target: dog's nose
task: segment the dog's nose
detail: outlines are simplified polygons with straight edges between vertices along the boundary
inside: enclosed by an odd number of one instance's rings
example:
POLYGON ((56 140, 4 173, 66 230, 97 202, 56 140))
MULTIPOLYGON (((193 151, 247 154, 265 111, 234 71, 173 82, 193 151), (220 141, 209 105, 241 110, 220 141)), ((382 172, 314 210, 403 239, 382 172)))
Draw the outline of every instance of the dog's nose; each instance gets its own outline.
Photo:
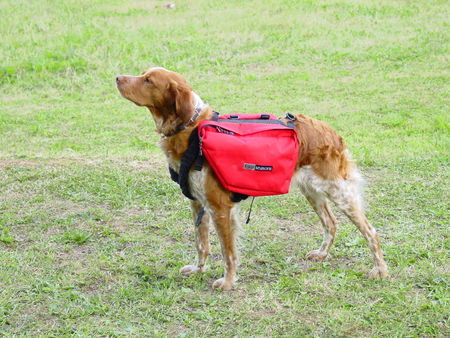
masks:
POLYGON ((116 83, 122 82, 121 81, 123 77, 121 76, 117 76, 116 79, 116 83))

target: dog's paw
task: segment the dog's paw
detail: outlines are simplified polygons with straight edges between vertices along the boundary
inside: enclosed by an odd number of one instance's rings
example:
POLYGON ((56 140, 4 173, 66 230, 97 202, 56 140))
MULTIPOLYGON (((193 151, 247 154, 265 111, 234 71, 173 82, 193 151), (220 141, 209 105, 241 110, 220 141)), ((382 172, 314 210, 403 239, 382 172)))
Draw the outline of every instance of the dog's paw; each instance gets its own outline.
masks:
POLYGON ((217 280, 212 284, 213 289, 214 288, 219 289, 227 291, 227 290, 231 290, 233 285, 232 284, 232 283, 226 281, 225 278, 221 278, 217 280))
POLYGON ((321 262, 326 259, 327 255, 327 254, 319 250, 312 250, 314 251, 309 252, 306 257, 308 260, 312 260, 317 262, 321 262))
POLYGON ((369 273, 369 278, 380 279, 386 278, 388 276, 388 272, 386 267, 381 267, 375 266, 369 273))
POLYGON ((180 269, 180 273, 187 276, 195 273, 199 273, 204 271, 204 268, 199 268, 198 266, 194 265, 186 265, 180 269))

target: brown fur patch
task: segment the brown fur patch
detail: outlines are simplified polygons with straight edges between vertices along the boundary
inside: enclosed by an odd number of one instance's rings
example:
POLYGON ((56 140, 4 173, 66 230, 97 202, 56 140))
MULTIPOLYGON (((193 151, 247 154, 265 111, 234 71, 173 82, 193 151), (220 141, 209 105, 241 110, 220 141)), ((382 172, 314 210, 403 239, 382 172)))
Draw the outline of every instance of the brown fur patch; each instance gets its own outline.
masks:
POLYGON ((330 127, 325 123, 302 114, 298 114, 294 125, 300 142, 300 151, 297 168, 307 165, 311 165, 316 174, 325 179, 331 180, 339 178, 346 178, 351 167, 351 163, 345 153, 346 148, 341 136, 340 136, 330 127))

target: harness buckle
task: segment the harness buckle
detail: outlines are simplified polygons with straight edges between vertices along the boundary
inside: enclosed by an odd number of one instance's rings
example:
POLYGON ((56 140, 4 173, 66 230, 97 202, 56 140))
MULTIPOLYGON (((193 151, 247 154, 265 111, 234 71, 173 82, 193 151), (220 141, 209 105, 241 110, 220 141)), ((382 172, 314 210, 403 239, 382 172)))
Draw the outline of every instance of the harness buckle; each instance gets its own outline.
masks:
POLYGON ((296 121, 297 119, 294 115, 288 112, 288 114, 287 112, 285 118, 291 121, 296 121))

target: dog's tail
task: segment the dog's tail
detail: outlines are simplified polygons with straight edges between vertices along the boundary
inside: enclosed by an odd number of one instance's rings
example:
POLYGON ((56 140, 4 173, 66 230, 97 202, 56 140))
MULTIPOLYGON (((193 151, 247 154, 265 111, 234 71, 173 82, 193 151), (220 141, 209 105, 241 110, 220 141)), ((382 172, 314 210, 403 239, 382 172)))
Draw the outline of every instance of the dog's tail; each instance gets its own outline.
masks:
POLYGON ((326 145, 313 151, 311 165, 315 173, 319 175, 326 180, 335 181, 336 183, 335 187, 350 192, 354 199, 354 201, 362 211, 365 207, 364 194, 364 180, 353 159, 352 161, 350 152, 346 149, 340 151, 334 147, 326 145))

